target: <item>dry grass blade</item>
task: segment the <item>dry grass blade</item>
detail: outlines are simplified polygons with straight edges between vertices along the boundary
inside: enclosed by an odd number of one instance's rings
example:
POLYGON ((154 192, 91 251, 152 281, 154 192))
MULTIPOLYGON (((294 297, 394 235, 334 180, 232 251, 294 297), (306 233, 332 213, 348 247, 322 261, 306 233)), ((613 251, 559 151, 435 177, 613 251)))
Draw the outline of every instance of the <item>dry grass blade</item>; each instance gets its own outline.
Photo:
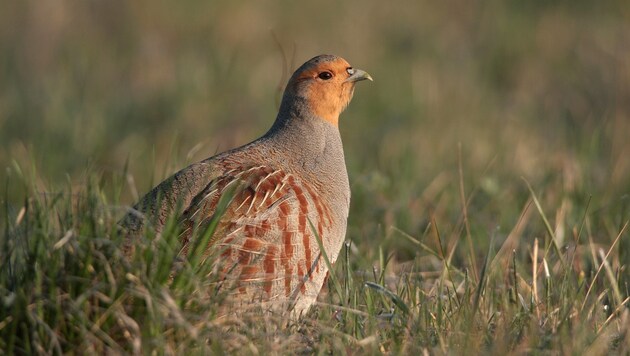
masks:
POLYGON ((533 189, 528 181, 522 176, 523 181, 525 182, 530 193, 533 201, 538 211, 540 216, 544 223, 547 233, 550 237, 551 242, 545 249, 545 256, 546 258, 551 246, 553 248, 557 255, 562 265, 563 269, 566 269, 567 267, 561 253, 556 241, 556 237, 554 232, 538 199, 533 189))
POLYGON ((624 310, 624 314, 625 313, 629 312, 625 309, 626 304, 630 301, 630 297, 627 297, 627 298, 617 305, 616 309, 615 310, 611 312, 611 314, 605 321, 597 330, 597 334, 599 334, 607 327, 610 322, 620 315, 622 310, 624 310))
POLYGON ((601 248, 598 252, 607 275, 608 279, 613 291, 614 300, 616 305, 622 304, 622 299, 620 291, 618 285, 617 281, 611 267, 603 250, 601 248))
MULTIPOLYGON (((630 221, 626 221, 626 222, 620 231, 610 247, 607 252, 602 258, 603 258, 602 262, 599 266, 597 271, 592 279, 591 284, 588 289, 581 306, 580 310, 584 310, 584 308, 588 300, 589 295, 601 270, 605 267, 605 263, 616 245, 625 231, 630 222, 630 221)), ((595 248, 592 242, 589 245, 593 256, 597 255, 595 254, 595 248)), ((597 264, 595 257, 593 263, 597 264)), ((616 282, 613 284, 616 285, 616 282)))

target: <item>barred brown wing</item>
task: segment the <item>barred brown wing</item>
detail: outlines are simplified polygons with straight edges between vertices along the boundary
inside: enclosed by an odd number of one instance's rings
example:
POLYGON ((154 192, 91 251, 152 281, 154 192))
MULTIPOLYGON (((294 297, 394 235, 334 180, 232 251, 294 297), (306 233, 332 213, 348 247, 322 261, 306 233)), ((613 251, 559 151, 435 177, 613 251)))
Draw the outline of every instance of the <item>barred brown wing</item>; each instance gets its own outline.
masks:
POLYGON ((314 239, 319 235, 325 247, 332 221, 330 209, 316 192, 315 188, 291 174, 268 166, 234 167, 210 183, 194 200, 183 216, 185 229, 181 236, 186 254, 192 231, 205 229, 213 217, 222 194, 232 194, 232 199, 223 215, 206 251, 206 256, 220 252, 216 261, 222 265, 220 269, 227 279, 236 280, 238 293, 250 295, 262 295, 266 298, 287 297, 306 292, 309 280, 316 274, 326 272, 322 265, 319 243, 314 239))

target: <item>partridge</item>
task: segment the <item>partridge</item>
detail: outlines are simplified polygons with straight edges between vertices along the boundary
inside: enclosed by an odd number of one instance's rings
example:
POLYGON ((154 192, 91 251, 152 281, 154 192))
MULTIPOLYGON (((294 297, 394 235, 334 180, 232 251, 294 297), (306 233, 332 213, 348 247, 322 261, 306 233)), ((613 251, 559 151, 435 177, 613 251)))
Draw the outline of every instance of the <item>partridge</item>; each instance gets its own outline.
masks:
POLYGON ((222 266, 218 269, 225 279, 235 281, 235 287, 231 292, 238 300, 263 301, 300 313, 307 311, 317 298, 328 271, 322 251, 332 264, 336 260, 345 237, 350 198, 349 183, 338 125, 339 116, 351 101, 356 81, 373 80, 365 71, 353 68, 345 59, 332 55, 320 55, 311 59, 298 68, 288 81, 275 122, 265 135, 248 144, 214 156, 184 168, 158 185, 141 199, 121 222, 132 236, 149 226, 159 233, 169 217, 175 214, 181 224, 181 256, 188 254, 193 232, 207 227, 215 214, 222 194, 230 194, 229 203, 223 210, 206 250, 206 256, 218 251, 214 261, 222 266))

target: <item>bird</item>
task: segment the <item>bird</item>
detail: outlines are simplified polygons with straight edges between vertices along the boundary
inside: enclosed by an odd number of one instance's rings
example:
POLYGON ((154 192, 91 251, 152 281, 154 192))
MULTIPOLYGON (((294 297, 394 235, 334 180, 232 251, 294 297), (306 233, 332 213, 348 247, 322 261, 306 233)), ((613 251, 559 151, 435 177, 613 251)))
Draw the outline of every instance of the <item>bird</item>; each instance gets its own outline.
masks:
MULTIPOLYGON (((132 236, 138 236, 148 227, 160 234, 169 218, 175 218, 181 230, 179 238, 181 244, 180 257, 190 255, 193 236, 213 224, 215 229, 203 253, 204 258, 215 255, 214 262, 223 279, 234 282, 231 296, 240 302, 262 302, 302 315, 314 304, 328 274, 328 262, 334 265, 345 239, 350 202, 350 189, 339 126, 339 116, 352 100, 356 82, 373 79, 366 71, 352 67, 346 60, 338 56, 323 54, 308 60, 293 73, 285 88, 276 118, 271 127, 263 136, 243 146, 223 152, 184 168, 159 184, 138 201, 122 220, 121 225, 132 236)), ((133 240, 129 238, 129 249, 133 250, 133 240)))

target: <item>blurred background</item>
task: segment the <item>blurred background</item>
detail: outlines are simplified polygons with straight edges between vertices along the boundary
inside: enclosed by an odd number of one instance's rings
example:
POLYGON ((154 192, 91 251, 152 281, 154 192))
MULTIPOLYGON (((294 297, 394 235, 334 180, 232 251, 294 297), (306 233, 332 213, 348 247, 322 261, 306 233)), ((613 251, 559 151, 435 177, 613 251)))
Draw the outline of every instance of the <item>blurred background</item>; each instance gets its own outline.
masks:
MULTIPOLYGON (((461 234, 461 180, 467 200, 473 239, 481 244, 494 231, 508 235, 530 198, 523 176, 538 194, 556 229, 570 231, 579 225, 590 198, 589 213, 609 216, 597 222, 606 230, 601 239, 612 240, 618 224, 628 219, 630 183, 630 1, 401 1, 394 3, 372 0, 299 2, 289 1, 121 1, 25 0, 0 4, 0 181, 5 183, 17 164, 27 171, 36 167, 36 180, 44 191, 85 185, 85 172, 98 172, 104 186, 128 167, 129 177, 120 196, 121 203, 131 204, 160 180, 189 163, 256 139, 272 125, 286 79, 299 64, 320 53, 335 53, 374 76, 374 83, 359 83, 352 103, 340 120, 353 195, 348 237, 364 249, 366 240, 376 240, 397 250, 401 260, 412 256, 393 226, 417 237, 422 235, 433 216, 446 233, 461 234)), ((25 192, 12 184, 7 195, 9 202, 23 201, 25 192)), ((531 218, 529 240, 544 234, 538 219, 531 218)))

